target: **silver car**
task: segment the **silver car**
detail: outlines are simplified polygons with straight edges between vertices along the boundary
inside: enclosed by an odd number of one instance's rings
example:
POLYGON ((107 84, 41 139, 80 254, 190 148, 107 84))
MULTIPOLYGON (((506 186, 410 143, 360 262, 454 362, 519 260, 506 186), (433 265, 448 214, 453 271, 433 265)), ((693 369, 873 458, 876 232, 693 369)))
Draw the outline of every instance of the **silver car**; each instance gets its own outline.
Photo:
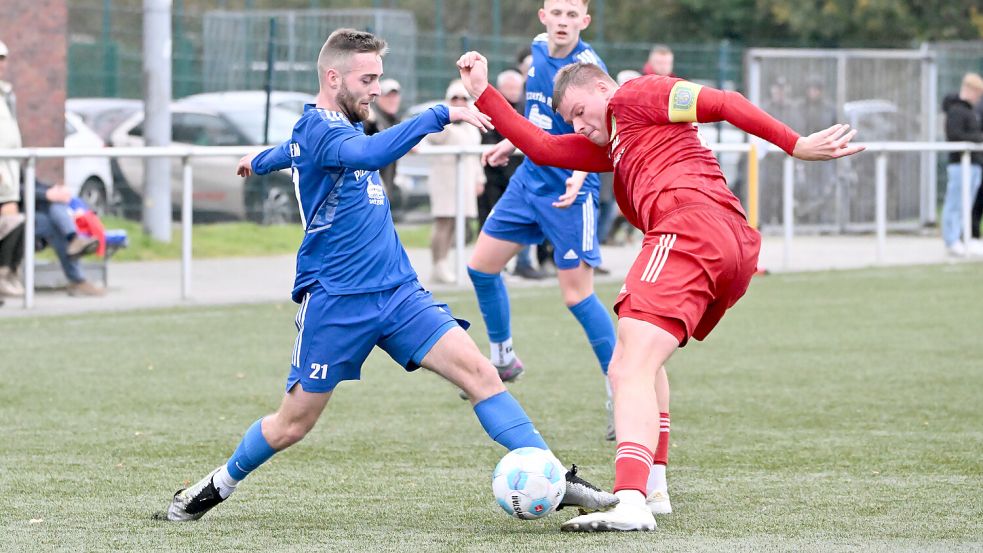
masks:
MULTIPOLYGON (((303 93, 273 92, 271 104, 268 141, 263 139, 267 97, 262 91, 243 91, 201 94, 187 97, 172 104, 172 142, 176 145, 215 146, 259 146, 277 144, 289 138, 305 104, 313 101, 314 97, 303 93)), ((291 222, 299 219, 293 185, 288 171, 243 179, 235 175, 236 157, 222 158, 201 157, 191 159, 194 178, 193 199, 196 213, 213 215, 223 219, 248 219, 265 224, 291 222)), ((122 147, 144 147, 143 126, 144 113, 140 111, 124 121, 112 134, 112 145, 122 147)), ((144 187, 144 163, 142 158, 118 158, 120 176, 132 192, 141 197, 144 187)), ((180 206, 181 184, 181 161, 175 158, 172 162, 172 201, 175 209, 180 206)))

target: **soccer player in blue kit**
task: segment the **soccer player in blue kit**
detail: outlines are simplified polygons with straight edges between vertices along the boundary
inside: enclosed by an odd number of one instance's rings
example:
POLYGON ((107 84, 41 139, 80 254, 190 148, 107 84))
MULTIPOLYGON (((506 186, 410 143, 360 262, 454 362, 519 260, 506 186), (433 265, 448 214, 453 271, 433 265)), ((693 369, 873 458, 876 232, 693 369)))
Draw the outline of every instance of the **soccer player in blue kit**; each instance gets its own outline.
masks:
MULTIPOLYGON (((547 237, 554 246, 554 261, 564 302, 583 328, 600 366, 608 392, 610 415, 610 390, 605 377, 615 344, 615 328, 608 311, 593 291, 593 268, 601 264, 600 239, 595 235, 600 180, 597 175, 538 165, 527 158, 513 175, 505 192, 493 209, 479 235, 468 269, 489 336, 491 360, 504 382, 514 381, 525 369, 513 349, 508 291, 500 274, 507 262, 527 244, 539 244, 547 237)), ((580 39, 580 32, 589 25, 588 0, 545 0, 539 16, 547 31, 533 39, 531 48, 533 59, 526 83, 526 118, 550 134, 570 134, 574 129, 554 112, 552 105, 553 81, 557 72, 568 64, 583 62, 605 66, 591 46, 580 39)), ((506 139, 483 156, 483 162, 493 165, 504 165, 515 148, 506 139)), ((610 440, 615 438, 611 421, 604 436, 610 440)))
MULTIPOLYGON (((487 118, 472 109, 439 105, 410 120, 372 136, 364 135, 361 122, 368 116, 369 105, 379 94, 386 43, 370 34, 349 29, 333 31, 322 48, 317 62, 320 91, 315 104, 307 106, 289 141, 261 153, 244 157, 236 170, 241 176, 291 167, 305 232, 297 258, 297 274, 291 298, 300 305, 295 322, 298 327, 284 399, 277 411, 252 423, 229 460, 194 485, 176 492, 166 515, 172 521, 193 521, 230 496, 240 481, 278 452, 301 440, 315 425, 339 381, 359 379, 362 364, 374 346, 379 346, 409 372, 422 366, 450 381, 468 394, 481 425, 492 439, 511 450, 522 447, 549 448, 521 407, 507 391, 493 365, 485 358, 447 307, 422 288, 395 231, 378 169, 401 157, 429 133, 439 132, 450 122, 463 121, 482 129, 491 127, 487 118)), ((618 499, 577 477, 575 467, 567 472, 567 490, 561 504, 594 510, 612 507, 618 499)))

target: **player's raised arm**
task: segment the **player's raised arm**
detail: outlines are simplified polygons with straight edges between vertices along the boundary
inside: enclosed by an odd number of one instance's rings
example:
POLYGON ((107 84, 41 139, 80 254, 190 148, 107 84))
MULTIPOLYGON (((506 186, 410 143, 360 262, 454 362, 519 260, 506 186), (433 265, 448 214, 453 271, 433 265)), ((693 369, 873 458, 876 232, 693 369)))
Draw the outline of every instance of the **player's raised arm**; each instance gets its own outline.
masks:
POLYGON ((592 172, 611 172, 613 168, 605 150, 591 143, 586 137, 579 135, 552 135, 543 131, 516 112, 500 92, 488 84, 488 73, 487 60, 478 52, 468 52, 459 59, 458 64, 462 79, 469 92, 477 98, 476 105, 481 111, 489 115, 497 130, 536 164, 592 172))
POLYGON ((353 169, 376 170, 386 166, 402 157, 420 142, 426 135, 442 131, 446 125, 452 122, 464 121, 484 131, 492 128, 488 117, 479 112, 465 108, 447 106, 440 103, 417 116, 371 136, 367 136, 351 127, 346 126, 342 130, 336 127, 333 132, 325 132, 317 143, 313 153, 324 167, 344 167, 353 169))
POLYGON ((862 146, 851 145, 850 141, 856 136, 856 130, 849 131, 849 125, 836 125, 803 138, 786 125, 756 106, 738 92, 718 90, 683 81, 676 81, 668 98, 670 118, 680 117, 685 121, 685 109, 680 108, 686 104, 681 97, 693 96, 695 112, 697 122, 714 122, 726 120, 744 131, 769 141, 796 158, 811 161, 833 159, 857 153, 863 150, 862 146))

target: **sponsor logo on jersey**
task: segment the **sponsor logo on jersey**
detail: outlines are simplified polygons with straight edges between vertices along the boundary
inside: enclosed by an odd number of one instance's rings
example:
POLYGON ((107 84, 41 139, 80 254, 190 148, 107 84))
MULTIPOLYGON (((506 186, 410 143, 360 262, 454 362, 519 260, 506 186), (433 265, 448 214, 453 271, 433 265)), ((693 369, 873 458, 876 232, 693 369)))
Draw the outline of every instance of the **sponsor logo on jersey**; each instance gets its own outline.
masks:
POLYGON ((289 146, 289 156, 292 158, 300 156, 300 148, 299 144, 295 142, 291 142, 289 146))
POLYGON ((625 151, 625 148, 622 148, 615 156, 612 161, 612 165, 615 166, 619 163, 625 151))
POLYGON ((531 65, 527 75, 529 77, 535 77, 535 67, 531 65))
POLYGON ((533 105, 528 118, 532 123, 544 130, 548 131, 553 128, 553 119, 549 116, 540 112, 538 105, 533 105))
POLYGON ((367 190, 368 196, 368 200, 371 205, 376 205, 380 206, 384 204, 385 193, 384 188, 380 185, 373 183, 370 176, 368 183, 367 190))

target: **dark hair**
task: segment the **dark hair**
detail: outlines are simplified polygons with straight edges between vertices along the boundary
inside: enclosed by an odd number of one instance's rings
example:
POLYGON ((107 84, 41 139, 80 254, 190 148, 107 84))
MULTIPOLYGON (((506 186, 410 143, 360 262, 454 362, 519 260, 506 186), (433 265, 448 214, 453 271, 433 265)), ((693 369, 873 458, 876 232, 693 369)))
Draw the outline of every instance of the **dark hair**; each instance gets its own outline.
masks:
POLYGON ((562 68, 557 74, 554 81, 553 104, 553 109, 558 110, 562 102, 567 91, 570 87, 578 87, 583 86, 593 81, 602 80, 610 81, 613 85, 617 83, 599 66, 595 64, 582 62, 568 65, 562 68))

